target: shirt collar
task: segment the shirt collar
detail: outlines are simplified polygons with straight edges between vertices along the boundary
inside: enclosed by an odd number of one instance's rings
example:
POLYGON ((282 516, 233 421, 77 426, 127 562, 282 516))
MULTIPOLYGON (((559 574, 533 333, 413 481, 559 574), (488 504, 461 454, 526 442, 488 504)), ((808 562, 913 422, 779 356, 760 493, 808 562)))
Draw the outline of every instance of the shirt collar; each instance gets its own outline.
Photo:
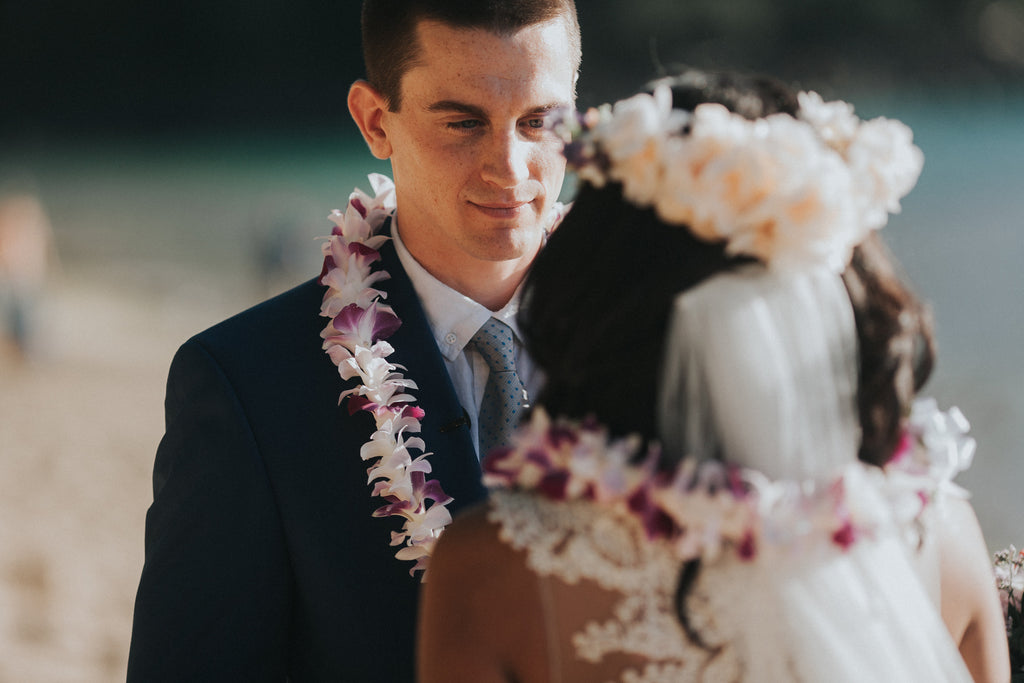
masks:
POLYGON ((506 324, 512 329, 517 339, 521 339, 516 319, 520 304, 521 285, 516 290, 510 301, 500 310, 493 312, 486 307, 446 285, 429 273, 412 255, 402 241, 397 219, 392 217, 391 232, 398 257, 422 304, 439 349, 448 360, 453 360, 464 351, 465 347, 488 318, 493 317, 506 324))

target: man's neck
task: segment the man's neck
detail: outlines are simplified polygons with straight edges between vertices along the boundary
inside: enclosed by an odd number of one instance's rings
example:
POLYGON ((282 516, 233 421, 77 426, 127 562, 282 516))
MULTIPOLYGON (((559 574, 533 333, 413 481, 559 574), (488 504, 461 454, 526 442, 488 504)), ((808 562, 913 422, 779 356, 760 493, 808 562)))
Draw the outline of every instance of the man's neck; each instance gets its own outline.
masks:
POLYGON ((463 252, 447 253, 431 250, 415 243, 411 244, 405 233, 401 233, 401 240, 409 254, 432 276, 447 286, 493 311, 498 311, 510 301, 526 275, 539 249, 539 244, 528 254, 516 259, 493 261, 474 259, 463 252))
POLYGON ((433 276, 446 285, 493 311, 500 310, 510 301, 525 276, 532 259, 523 258, 513 261, 487 262, 474 261, 456 265, 449 261, 444 263, 444 268, 432 267, 429 261, 425 262, 416 254, 410 251, 414 258, 433 276))
POLYGON ((524 278, 531 260, 521 259, 516 262, 500 262, 479 267, 476 273, 468 273, 469 268, 458 275, 465 273, 467 277, 459 277, 446 280, 439 278, 449 286, 491 310, 496 311, 504 307, 511 299, 524 278))

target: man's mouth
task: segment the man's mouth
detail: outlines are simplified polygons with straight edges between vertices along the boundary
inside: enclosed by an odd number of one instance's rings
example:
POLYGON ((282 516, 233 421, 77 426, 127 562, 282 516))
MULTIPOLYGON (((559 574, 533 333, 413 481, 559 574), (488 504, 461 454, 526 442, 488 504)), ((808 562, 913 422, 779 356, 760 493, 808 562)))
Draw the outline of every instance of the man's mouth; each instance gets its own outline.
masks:
POLYGON ((509 219, 518 217, 527 210, 531 202, 523 201, 518 201, 514 202, 482 202, 484 203, 471 202, 480 212, 492 218, 505 219, 509 219))

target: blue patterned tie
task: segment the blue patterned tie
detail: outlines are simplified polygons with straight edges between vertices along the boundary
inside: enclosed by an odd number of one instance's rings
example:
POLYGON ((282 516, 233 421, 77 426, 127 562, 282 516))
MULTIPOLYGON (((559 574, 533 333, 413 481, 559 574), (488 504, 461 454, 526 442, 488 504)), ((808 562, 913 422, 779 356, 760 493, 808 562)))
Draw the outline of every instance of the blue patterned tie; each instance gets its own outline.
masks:
POLYGON ((495 447, 508 444, 512 433, 518 424, 521 411, 527 406, 526 391, 515 370, 513 335, 511 329, 505 324, 491 317, 472 338, 471 343, 486 361, 490 369, 478 418, 478 432, 481 457, 495 447))

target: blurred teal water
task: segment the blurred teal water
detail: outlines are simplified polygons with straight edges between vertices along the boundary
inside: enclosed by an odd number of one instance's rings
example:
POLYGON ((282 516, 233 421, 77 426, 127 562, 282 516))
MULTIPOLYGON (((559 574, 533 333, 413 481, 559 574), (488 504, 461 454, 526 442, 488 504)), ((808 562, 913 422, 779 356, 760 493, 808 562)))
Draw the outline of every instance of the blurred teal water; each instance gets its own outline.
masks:
MULTIPOLYGON (((65 275, 158 298, 187 297, 243 307, 319 272, 319 249, 315 237, 329 233, 328 211, 342 206, 354 185, 368 190, 367 172, 387 172, 387 164, 372 159, 348 122, 334 131, 180 137, 140 140, 89 140, 0 150, 0 173, 30 176, 50 215, 65 275)), ((909 123, 927 159, 922 179, 884 234, 919 291, 934 307, 938 327, 939 367, 926 392, 936 396, 942 406, 959 405, 971 422, 980 447, 974 468, 959 480, 974 493, 974 502, 991 548, 1024 544, 1024 397, 1024 281, 1019 268, 1024 259, 1024 96, 951 92, 906 96, 876 95, 857 107, 863 117, 884 113, 909 123)))
POLYGON ((884 233, 918 290, 934 307, 940 358, 936 373, 924 392, 937 396, 941 405, 959 405, 971 422, 979 446, 974 467, 958 481, 974 492, 973 502, 992 548, 1024 544, 1024 327, 1024 162, 1024 96, 977 98, 953 92, 896 104, 885 113, 902 119, 915 130, 915 140, 925 153, 925 168, 917 189, 903 202, 904 210, 884 233))

